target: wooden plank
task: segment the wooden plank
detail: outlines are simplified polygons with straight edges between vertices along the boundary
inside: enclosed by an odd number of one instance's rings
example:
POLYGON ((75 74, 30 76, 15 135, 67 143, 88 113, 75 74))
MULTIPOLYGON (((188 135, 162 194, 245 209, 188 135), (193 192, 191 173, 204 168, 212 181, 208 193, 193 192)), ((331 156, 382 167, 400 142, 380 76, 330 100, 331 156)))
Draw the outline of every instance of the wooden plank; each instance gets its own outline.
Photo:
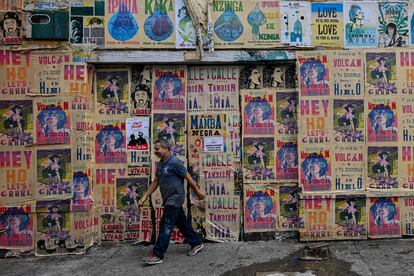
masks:
POLYGON ((195 51, 159 51, 147 50, 149 51, 124 49, 117 50, 99 49, 95 49, 88 60, 88 62, 102 64, 127 63, 146 63, 157 64, 186 63, 190 64, 193 63, 200 64, 200 62, 204 64, 213 63, 230 63, 238 62, 242 63, 246 62, 269 61, 278 61, 295 60, 295 51, 279 50, 258 50, 246 51, 242 50, 238 51, 228 50, 218 50, 211 53, 205 52, 201 60, 195 58, 195 51))

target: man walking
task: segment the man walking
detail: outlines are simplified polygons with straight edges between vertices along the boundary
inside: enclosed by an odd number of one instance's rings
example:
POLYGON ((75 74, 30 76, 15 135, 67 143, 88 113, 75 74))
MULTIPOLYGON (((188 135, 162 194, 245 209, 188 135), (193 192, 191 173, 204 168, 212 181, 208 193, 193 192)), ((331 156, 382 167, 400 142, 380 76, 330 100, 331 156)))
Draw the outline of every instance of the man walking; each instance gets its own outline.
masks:
POLYGON ((183 165, 183 162, 176 157, 171 152, 171 145, 164 140, 157 140, 154 145, 154 154, 161 159, 157 166, 156 177, 142 197, 139 201, 139 206, 142 206, 146 199, 160 186, 160 190, 163 202, 164 212, 161 219, 158 238, 151 254, 143 260, 148 264, 157 264, 163 262, 164 255, 168 247, 174 225, 179 229, 190 245, 192 249, 186 255, 191 256, 196 255, 203 247, 202 241, 197 235, 185 215, 182 207, 185 198, 184 183, 185 178, 200 200, 205 198, 205 194, 199 189, 196 183, 192 178, 183 165))

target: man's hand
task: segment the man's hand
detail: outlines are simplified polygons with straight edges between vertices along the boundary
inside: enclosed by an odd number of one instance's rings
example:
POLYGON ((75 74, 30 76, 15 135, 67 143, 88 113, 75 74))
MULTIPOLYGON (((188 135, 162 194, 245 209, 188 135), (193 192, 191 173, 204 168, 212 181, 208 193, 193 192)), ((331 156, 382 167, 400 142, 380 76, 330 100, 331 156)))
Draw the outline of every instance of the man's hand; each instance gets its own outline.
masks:
POLYGON ((144 202, 148 199, 149 195, 151 195, 157 188, 159 184, 158 183, 158 179, 159 178, 155 177, 154 181, 151 183, 148 189, 144 194, 140 200, 138 201, 138 205, 139 207, 143 207, 144 206, 144 202))
POLYGON ((193 179, 189 173, 187 173, 185 177, 185 178, 192 189, 200 200, 206 199, 204 198, 206 197, 205 195, 200 189, 197 185, 197 184, 193 179))
POLYGON ((201 200, 195 198, 191 198, 191 205, 197 208, 204 209, 205 209, 206 203, 205 199, 201 200))
POLYGON ((143 207, 144 206, 144 202, 147 200, 147 196, 145 193, 139 201, 138 200, 138 205, 139 207, 143 207))
POLYGON ((199 189, 196 191, 195 192, 199 200, 202 200, 206 198, 206 195, 199 189))

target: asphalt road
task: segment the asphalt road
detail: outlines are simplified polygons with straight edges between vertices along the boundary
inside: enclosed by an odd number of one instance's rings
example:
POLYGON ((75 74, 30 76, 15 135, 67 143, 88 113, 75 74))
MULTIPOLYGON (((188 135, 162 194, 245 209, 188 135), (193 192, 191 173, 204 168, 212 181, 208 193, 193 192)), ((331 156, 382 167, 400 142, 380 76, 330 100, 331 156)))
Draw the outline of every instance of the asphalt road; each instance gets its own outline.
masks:
POLYGON ((86 255, 37 258, 31 257, 0 259, 0 275, 126 275, 147 275, 151 276, 162 275, 209 275, 278 275, 277 272, 287 275, 377 275, 381 276, 398 275, 414 275, 414 239, 397 239, 333 242, 329 243, 329 259, 322 261, 302 261, 298 257, 302 256, 303 249, 306 243, 300 243, 295 240, 281 240, 228 243, 207 243, 202 251, 195 256, 191 257, 186 256, 188 245, 171 244, 163 263, 153 266, 145 266, 141 259, 147 255, 151 247, 140 244, 134 245, 123 244, 115 245, 101 245, 90 248, 86 255))

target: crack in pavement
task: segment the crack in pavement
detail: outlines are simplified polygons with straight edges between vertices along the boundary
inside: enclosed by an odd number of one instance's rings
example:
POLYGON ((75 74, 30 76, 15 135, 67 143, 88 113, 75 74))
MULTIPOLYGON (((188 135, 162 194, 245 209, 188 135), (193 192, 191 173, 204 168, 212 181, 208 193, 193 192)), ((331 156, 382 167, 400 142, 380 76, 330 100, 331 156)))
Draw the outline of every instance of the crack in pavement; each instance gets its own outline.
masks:
POLYGON ((80 275, 91 274, 91 271, 96 271, 95 268, 104 264, 109 260, 113 258, 115 254, 116 254, 124 247, 119 247, 114 250, 114 251, 111 255, 105 258, 104 259, 104 260, 100 262, 96 262, 96 261, 91 264, 91 267, 80 274, 76 274, 76 275, 80 275))
POLYGON ((352 241, 352 243, 357 251, 363 263, 368 267, 370 272, 372 273, 372 275, 376 276, 374 271, 368 263, 366 262, 361 253, 361 251, 357 246, 355 241, 352 241))
MULTIPOLYGON (((398 262, 400 266, 399 267, 402 273, 402 275, 410 275, 410 273, 409 273, 411 269, 410 268, 408 269, 406 268, 410 266, 410 264, 403 260, 405 259, 401 258, 398 258, 398 262), (404 273, 405 272, 407 273, 404 273)), ((391 249, 396 256, 400 255, 400 254, 397 250, 392 247, 388 248, 391 249)))
POLYGON ((236 250, 235 256, 237 256, 239 252, 241 246, 239 244, 237 247, 237 252, 236 250))

